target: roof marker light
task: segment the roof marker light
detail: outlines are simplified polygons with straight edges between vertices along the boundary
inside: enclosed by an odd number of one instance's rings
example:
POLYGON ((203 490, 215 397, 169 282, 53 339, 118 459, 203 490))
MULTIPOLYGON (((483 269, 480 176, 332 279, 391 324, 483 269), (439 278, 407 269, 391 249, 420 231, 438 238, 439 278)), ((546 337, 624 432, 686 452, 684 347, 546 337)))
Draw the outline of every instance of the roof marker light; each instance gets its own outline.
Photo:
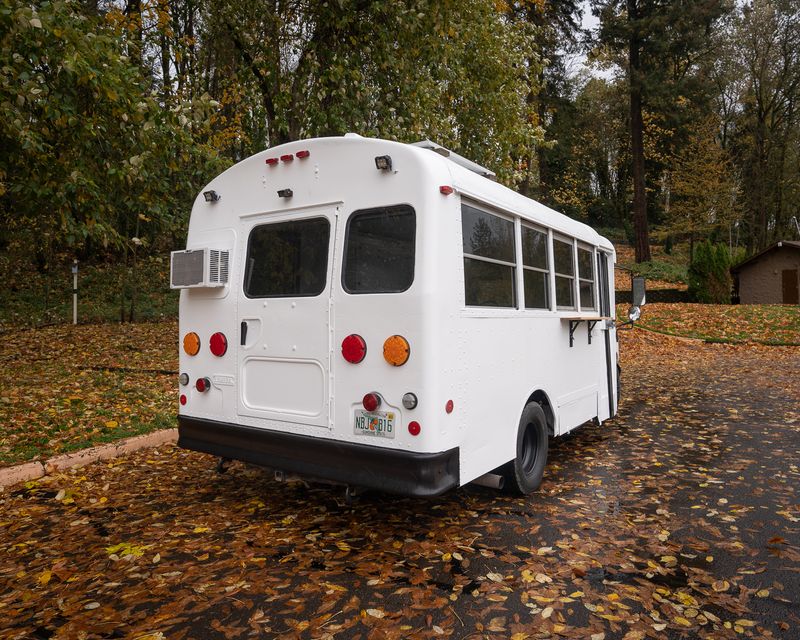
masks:
POLYGON ((375 157, 375 164, 377 169, 383 171, 392 171, 392 157, 388 155, 384 155, 375 157))
POLYGON ((454 191, 453 187, 448 185, 443 185, 439 187, 439 189, 440 193, 444 195, 449 195, 453 193, 454 191))
POLYGON ((452 413, 454 409, 454 405, 453 400, 448 400, 445 406, 445 410, 447 414, 451 414, 452 413))
POLYGON ((308 150, 302 150, 300 151, 299 151, 295 154, 297 158, 302 159, 306 158, 310 156, 310 151, 308 150))
POLYGON ((206 202, 213 203, 211 202, 216 202, 222 198, 217 192, 213 190, 209 190, 202 193, 206 202))
POLYGON ((279 158, 275 157, 270 157, 265 160, 265 163, 270 166, 276 166, 279 162, 279 158))
POLYGON ((294 158, 293 154, 285 154, 280 156, 280 160, 283 162, 292 162, 294 158))

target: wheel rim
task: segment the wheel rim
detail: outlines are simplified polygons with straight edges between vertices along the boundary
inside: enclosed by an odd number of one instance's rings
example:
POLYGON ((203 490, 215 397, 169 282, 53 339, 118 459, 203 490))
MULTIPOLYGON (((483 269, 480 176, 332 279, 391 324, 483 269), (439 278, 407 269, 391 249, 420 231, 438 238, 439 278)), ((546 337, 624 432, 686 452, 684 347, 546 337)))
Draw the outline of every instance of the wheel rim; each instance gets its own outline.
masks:
POLYGON ((527 424, 523 438, 521 467, 526 476, 531 474, 535 466, 538 453, 538 448, 534 425, 527 424))

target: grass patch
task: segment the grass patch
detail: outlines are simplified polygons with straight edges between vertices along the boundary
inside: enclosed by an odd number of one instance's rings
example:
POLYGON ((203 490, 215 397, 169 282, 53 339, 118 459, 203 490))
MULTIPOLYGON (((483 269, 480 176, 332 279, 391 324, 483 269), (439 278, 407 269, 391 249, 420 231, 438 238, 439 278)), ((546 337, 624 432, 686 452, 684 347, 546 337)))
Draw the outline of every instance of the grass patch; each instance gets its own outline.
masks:
POLYGON ((0 464, 6 465, 34 460, 175 426, 177 383, 175 375, 153 373, 154 370, 171 371, 177 369, 177 323, 165 323, 58 326, 8 332, 0 345, 0 363, 6 374, 6 382, 0 390, 0 423, 3 427, 0 443, 0 464))
MULTIPOLYGON (((674 336, 701 339, 707 342, 740 344, 745 343, 755 343, 773 346, 800 346, 800 307, 793 305, 722 305, 653 303, 646 305, 637 325, 645 329, 674 336)), ((618 305, 617 314, 620 321, 626 320, 627 305, 618 305)))
MULTIPOLYGON (((177 318, 178 293, 169 288, 169 256, 154 256, 142 259, 135 270, 119 264, 79 264, 79 281, 78 317, 80 323, 120 322, 123 297, 125 301, 125 318, 129 317, 131 296, 136 292, 135 319, 150 321, 177 318)), ((5 285, 0 291, 0 331, 23 326, 41 326, 49 324, 72 322, 72 295, 73 277, 71 271, 71 261, 64 259, 47 273, 40 273, 29 263, 17 256, 7 253, 0 256, 0 275, 5 285)))

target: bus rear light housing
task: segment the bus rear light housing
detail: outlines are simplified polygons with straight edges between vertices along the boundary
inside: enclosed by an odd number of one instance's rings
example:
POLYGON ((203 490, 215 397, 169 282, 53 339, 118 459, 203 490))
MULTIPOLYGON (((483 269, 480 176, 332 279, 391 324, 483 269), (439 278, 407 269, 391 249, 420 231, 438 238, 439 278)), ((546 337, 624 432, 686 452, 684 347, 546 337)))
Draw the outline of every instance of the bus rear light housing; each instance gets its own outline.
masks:
POLYGON ((189 383, 190 379, 188 374, 184 372, 180 374, 179 378, 179 382, 181 386, 187 386, 189 383))
POLYGON ((402 404, 405 409, 411 410, 416 408, 418 404, 418 397, 413 393, 409 392, 404 394, 402 398, 402 404))
POLYGON ((385 340, 383 348, 383 353, 385 361, 394 366, 401 366, 407 362, 410 354, 410 346, 408 342, 403 336, 397 335, 393 335, 385 340))
POLYGON ((209 390, 211 386, 211 382, 209 378, 205 377, 202 377, 197 379, 195 386, 198 392, 203 393, 209 390))
POLYGON ((363 361, 366 355, 367 348, 366 343, 360 335, 356 334, 350 334, 342 341, 341 350, 344 358, 348 363, 357 364, 363 361))
POLYGON ((216 332, 211 337, 209 343, 210 349, 212 354, 218 357, 225 355, 228 345, 226 336, 221 332, 216 332))
POLYGON ((380 408, 381 404, 381 398, 378 394, 374 392, 370 392, 365 395, 362 400, 362 404, 364 408, 367 412, 372 412, 376 411, 380 408))
POLYGON ((199 352, 200 346, 200 339, 197 333, 193 332, 190 332, 184 335, 183 342, 183 348, 186 354, 191 356, 195 356, 199 352))

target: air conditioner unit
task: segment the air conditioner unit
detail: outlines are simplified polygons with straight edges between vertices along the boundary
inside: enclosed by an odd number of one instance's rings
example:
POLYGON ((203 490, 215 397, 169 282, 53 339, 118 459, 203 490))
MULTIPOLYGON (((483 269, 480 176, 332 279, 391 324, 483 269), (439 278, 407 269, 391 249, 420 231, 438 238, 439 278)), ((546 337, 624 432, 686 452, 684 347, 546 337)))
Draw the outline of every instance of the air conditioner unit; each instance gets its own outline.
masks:
POLYGON ((228 282, 229 268, 229 251, 205 248, 171 252, 171 261, 170 288, 175 289, 224 286, 228 282))

